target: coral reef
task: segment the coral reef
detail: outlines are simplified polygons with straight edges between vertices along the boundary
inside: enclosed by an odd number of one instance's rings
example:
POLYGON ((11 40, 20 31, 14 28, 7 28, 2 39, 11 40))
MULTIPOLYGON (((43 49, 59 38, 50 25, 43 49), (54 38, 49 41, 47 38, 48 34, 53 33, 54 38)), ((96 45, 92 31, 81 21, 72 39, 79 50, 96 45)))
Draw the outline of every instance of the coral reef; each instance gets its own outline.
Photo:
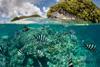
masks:
POLYGON ((70 66, 71 62, 73 65, 71 66, 78 67, 86 67, 87 63, 86 64, 87 57, 90 56, 89 51, 84 48, 85 47, 80 46, 81 44, 74 33, 71 31, 68 32, 67 30, 65 31, 57 31, 48 26, 44 27, 36 28, 30 28, 29 30, 25 31, 21 31, 13 36, 13 37, 14 38, 10 37, 7 39, 1 39, 0 42, 0 67, 72 67, 70 66))

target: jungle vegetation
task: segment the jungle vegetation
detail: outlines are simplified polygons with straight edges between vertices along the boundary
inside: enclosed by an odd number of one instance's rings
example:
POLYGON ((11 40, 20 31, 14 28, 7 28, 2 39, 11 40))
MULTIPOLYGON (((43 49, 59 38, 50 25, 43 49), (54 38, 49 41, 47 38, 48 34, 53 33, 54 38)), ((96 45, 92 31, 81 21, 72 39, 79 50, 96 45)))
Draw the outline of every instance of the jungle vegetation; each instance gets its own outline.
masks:
POLYGON ((35 15, 25 16, 14 17, 11 21, 14 21, 27 18, 36 17, 42 17, 40 15, 36 14, 35 15))
POLYGON ((92 1, 93 0, 62 0, 64 1, 60 0, 60 2, 59 2, 50 8, 50 9, 47 14, 48 17, 52 17, 52 14, 58 10, 61 9, 63 9, 69 13, 73 14, 74 15, 78 18, 82 19, 86 21, 92 21, 94 23, 99 23, 100 21, 100 8, 95 5, 92 1))

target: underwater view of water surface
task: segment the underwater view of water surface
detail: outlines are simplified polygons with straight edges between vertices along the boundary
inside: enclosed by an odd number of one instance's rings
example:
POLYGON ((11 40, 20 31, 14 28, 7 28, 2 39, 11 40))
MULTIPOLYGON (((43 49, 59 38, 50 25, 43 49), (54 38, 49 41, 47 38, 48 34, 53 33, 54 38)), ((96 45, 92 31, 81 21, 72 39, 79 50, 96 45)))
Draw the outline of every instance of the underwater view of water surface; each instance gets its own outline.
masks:
POLYGON ((28 25, 22 24, 1 24, 0 27, 0 67, 99 67, 100 59, 100 25, 72 25, 54 24, 26 24, 28 25))

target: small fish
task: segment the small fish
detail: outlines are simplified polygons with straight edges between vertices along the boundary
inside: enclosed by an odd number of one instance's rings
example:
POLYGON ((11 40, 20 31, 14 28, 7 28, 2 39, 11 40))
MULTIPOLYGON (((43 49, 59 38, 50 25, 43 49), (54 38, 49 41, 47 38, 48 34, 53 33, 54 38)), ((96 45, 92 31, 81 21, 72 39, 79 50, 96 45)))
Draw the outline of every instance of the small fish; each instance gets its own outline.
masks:
POLYGON ((73 63, 72 58, 71 56, 67 56, 68 60, 68 67, 74 67, 73 63))
POLYGON ((16 30, 15 35, 19 35, 20 33, 20 31, 18 30, 16 30))
POLYGON ((43 42, 47 41, 46 36, 42 34, 38 34, 37 36, 33 36, 35 37, 37 41, 42 42, 43 42))
POLYGON ((85 48, 86 48, 91 51, 95 51, 96 49, 96 45, 94 44, 85 44, 85 48))
POLYGON ((26 26, 24 26, 23 31, 24 32, 28 32, 26 31, 30 30, 30 28, 26 26))
POLYGON ((70 34, 68 32, 64 32, 64 35, 70 34))
POLYGON ((3 48, 4 47, 0 46, 0 53, 3 54, 3 48))
POLYGON ((69 59, 68 63, 68 67, 74 67, 72 60, 73 59, 69 59))
POLYGON ((73 30, 70 30, 69 33, 75 35, 77 33, 73 30))

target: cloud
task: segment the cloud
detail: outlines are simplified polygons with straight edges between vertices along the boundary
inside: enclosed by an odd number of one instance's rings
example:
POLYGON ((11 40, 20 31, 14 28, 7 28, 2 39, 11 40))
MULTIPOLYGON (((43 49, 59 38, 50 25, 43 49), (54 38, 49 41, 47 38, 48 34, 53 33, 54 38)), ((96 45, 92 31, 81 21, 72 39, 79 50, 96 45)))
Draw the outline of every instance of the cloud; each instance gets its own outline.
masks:
POLYGON ((43 9, 43 14, 44 16, 42 17, 46 17, 47 15, 47 13, 50 8, 51 7, 45 7, 45 6, 41 9, 43 9))
POLYGON ((50 6, 56 3, 56 0, 0 0, 0 17, 11 17, 11 18, 16 16, 25 15, 29 15, 37 13, 42 16, 46 15, 46 13, 50 6))
POLYGON ((25 0, 0 0, 0 16, 3 17, 13 17, 23 15, 29 15, 37 13, 40 15, 42 15, 42 13, 40 9, 41 8, 39 8, 32 3, 34 2, 35 4, 35 0, 29 0, 31 1, 25 0))
POLYGON ((16 6, 18 7, 14 7, 13 11, 14 11, 12 15, 14 14, 17 15, 28 15, 37 14, 41 15, 42 13, 40 9, 36 6, 28 2, 24 3, 23 3, 21 7, 19 6, 20 7, 16 6))
POLYGON ((56 2, 59 2, 59 0, 56 0, 56 2))

